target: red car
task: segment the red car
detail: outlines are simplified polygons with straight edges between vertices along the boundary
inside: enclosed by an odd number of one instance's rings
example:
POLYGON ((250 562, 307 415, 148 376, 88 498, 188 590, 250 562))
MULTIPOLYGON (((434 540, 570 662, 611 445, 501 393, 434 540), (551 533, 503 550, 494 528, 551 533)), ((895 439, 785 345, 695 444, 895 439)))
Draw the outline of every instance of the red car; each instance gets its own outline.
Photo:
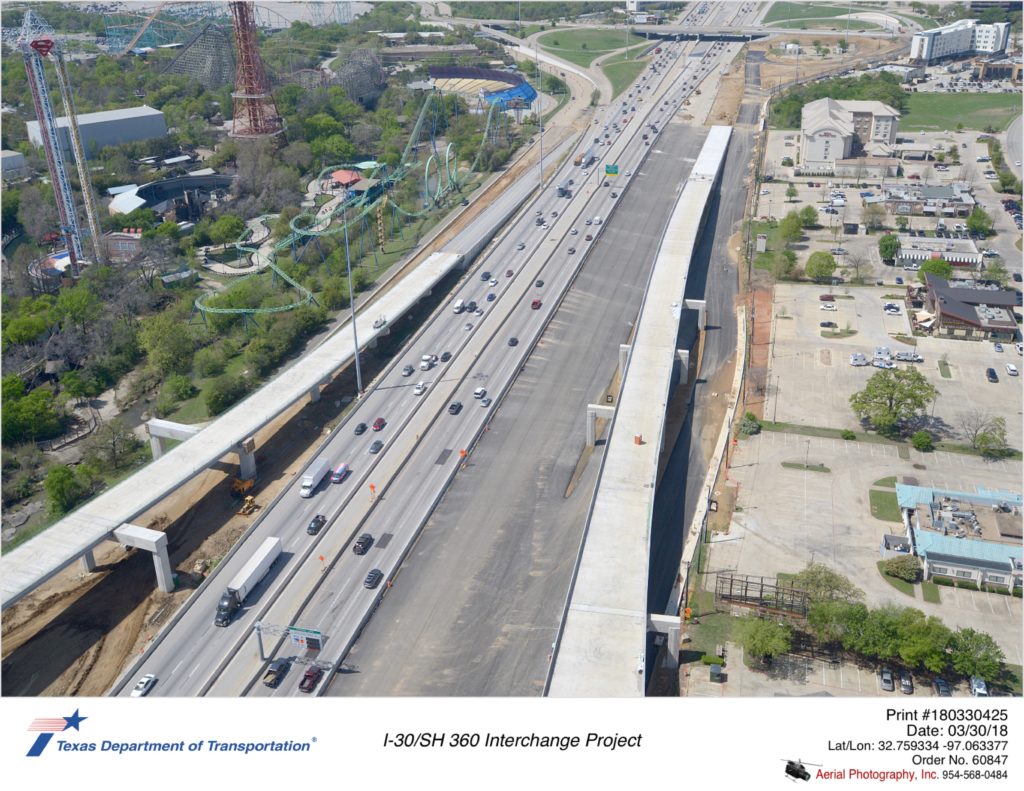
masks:
POLYGON ((372 425, 372 431, 379 431, 383 429, 386 425, 386 421, 382 417, 378 417, 372 425))
POLYGON ((507 269, 505 273, 505 276, 509 278, 513 276, 514 272, 512 269, 507 269))
POLYGON ((300 691, 309 693, 314 690, 322 676, 323 670, 318 666, 311 666, 305 673, 299 685, 300 691))
POLYGON ((531 309, 535 310, 539 309, 542 305, 542 301, 539 299, 534 299, 531 304, 531 309))

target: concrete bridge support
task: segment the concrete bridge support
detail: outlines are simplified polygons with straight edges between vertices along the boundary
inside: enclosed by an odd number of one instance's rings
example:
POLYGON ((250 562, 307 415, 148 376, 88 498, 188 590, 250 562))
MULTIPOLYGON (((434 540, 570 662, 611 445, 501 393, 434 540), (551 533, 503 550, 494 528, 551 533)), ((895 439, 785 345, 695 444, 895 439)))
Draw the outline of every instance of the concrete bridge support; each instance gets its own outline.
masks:
POLYGON ((84 572, 90 573, 94 571, 96 566, 94 555, 91 549, 80 555, 79 562, 84 572))
POLYGON ((609 420, 613 418, 615 410, 614 407, 603 405, 591 404, 587 406, 587 434, 586 441, 588 446, 594 446, 596 442, 596 421, 598 417, 605 418, 609 420))
POLYGON ((619 351, 619 364, 618 362, 620 376, 624 373, 631 349, 630 344, 620 344, 619 351))
POLYGON ((678 368, 678 375, 676 385, 686 384, 688 380, 688 370, 690 359, 690 354, 689 350, 683 349, 677 349, 676 354, 679 365, 678 368))
POLYGON ((688 299, 684 301, 684 306, 690 310, 698 310, 698 330, 701 331, 705 330, 707 315, 706 317, 707 304, 705 300, 688 299))
POLYGON ((112 536, 122 544, 146 550, 152 553, 158 586, 161 591, 169 593, 174 591, 174 582, 167 549, 167 537, 165 533, 126 523, 113 531, 112 536))
POLYGON ((150 438, 151 450, 154 460, 159 459, 165 451, 165 439, 173 439, 183 441, 188 439, 201 431, 199 427, 182 424, 171 421, 153 418, 146 423, 147 432, 150 438))
POLYGON ((681 617, 670 615, 650 614, 647 630, 666 635, 665 667, 671 670, 677 670, 680 644, 681 624, 681 617))
POLYGON ((239 478, 243 480, 254 479, 257 475, 257 471, 255 457, 255 437, 249 437, 242 443, 234 448, 239 458, 239 478))

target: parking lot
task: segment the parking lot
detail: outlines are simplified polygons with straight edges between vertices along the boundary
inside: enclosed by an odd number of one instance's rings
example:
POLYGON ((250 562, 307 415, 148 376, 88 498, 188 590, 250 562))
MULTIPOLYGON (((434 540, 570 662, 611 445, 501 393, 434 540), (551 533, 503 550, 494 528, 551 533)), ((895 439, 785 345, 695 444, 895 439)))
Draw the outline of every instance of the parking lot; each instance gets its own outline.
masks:
POLYGON ((884 533, 903 533, 902 524, 880 520, 871 514, 869 492, 874 482, 889 476, 913 476, 922 484, 970 492, 981 486, 1019 492, 1023 465, 1017 461, 986 462, 977 457, 940 452, 927 454, 904 448, 903 458, 895 446, 764 431, 740 442, 732 456, 728 485, 737 487, 736 509, 727 534, 715 534, 707 568, 710 573, 719 571, 772 577, 781 572, 798 572, 811 562, 822 562, 850 579, 865 592, 865 603, 875 607, 890 603, 911 606, 941 618, 949 628, 972 627, 988 632, 1000 644, 1009 663, 1022 664, 1022 600, 993 593, 940 588, 941 603, 924 602, 918 585, 913 598, 898 591, 882 578, 876 566, 884 533), (824 465, 829 472, 783 467, 782 463, 824 465))
POLYGON ((1007 376, 1005 366, 1009 362, 1022 369, 1022 360, 1012 344, 1004 344, 1000 354, 990 342, 919 337, 915 347, 894 338, 893 334, 911 335, 906 306, 900 300, 884 299, 901 291, 890 287, 829 287, 799 284, 778 284, 776 288, 764 418, 774 421, 830 428, 863 430, 849 405, 849 396, 862 389, 876 368, 850 366, 850 354, 860 351, 870 360, 876 346, 886 346, 893 353, 916 350, 924 359, 922 363, 900 363, 918 368, 940 393, 929 414, 933 431, 940 439, 962 441, 959 414, 980 408, 1006 420, 1008 445, 1020 449, 1024 443, 1021 426, 1022 376, 1007 376), (832 338, 822 336, 821 321, 834 321, 839 331, 855 331, 850 337, 832 338), (835 311, 823 311, 820 296, 825 293, 833 294, 835 311), (892 301, 901 303, 899 315, 886 315, 883 304, 892 301), (987 382, 984 371, 993 366, 999 374, 998 383, 987 382), (948 363, 950 378, 942 377, 938 361, 944 357, 948 363))

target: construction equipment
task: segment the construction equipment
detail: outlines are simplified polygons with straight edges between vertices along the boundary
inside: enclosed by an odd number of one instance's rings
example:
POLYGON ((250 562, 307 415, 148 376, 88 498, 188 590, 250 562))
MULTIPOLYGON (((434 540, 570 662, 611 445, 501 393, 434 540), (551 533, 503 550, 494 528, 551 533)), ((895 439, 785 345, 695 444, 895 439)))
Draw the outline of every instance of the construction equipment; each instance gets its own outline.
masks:
POLYGON ((260 507, 255 500, 254 496, 246 496, 240 509, 237 513, 239 515, 248 515, 253 513, 260 508, 260 507))
POLYGON ((232 496, 242 497, 247 495, 254 487, 255 483, 255 479, 242 479, 236 478, 233 482, 231 492, 232 496))

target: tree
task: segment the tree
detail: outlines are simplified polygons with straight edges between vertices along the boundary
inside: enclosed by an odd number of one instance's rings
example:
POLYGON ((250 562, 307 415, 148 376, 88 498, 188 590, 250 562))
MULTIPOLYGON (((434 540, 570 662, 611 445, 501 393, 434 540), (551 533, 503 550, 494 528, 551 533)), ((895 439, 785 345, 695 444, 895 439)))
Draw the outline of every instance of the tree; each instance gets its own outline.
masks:
POLYGON ((143 320, 139 338, 139 343, 148 356, 150 363, 162 374, 185 373, 191 368, 194 351, 194 342, 187 325, 168 313, 162 313, 143 320))
POLYGON ((894 261, 898 254, 900 249, 899 238, 895 235, 891 234, 887 234, 879 238, 878 247, 881 258, 885 261, 894 261))
POLYGON ((27 186, 21 190, 17 215, 20 224, 28 234, 36 239, 41 239, 45 234, 58 228, 58 217, 55 205, 45 200, 39 189, 34 186, 27 186))
POLYGON ((101 424, 91 438, 89 443, 90 449, 94 451, 113 469, 119 469, 124 462, 127 455, 140 447, 141 442, 129 425, 119 418, 115 418, 101 424))
MULTIPOLYGON (((949 660, 947 649, 952 639, 952 631, 937 618, 933 616, 926 617, 921 611, 914 608, 904 608, 900 616, 899 622, 901 637, 899 652, 900 658, 910 667, 922 667, 934 673, 940 673, 947 667, 949 660)), ((896 560, 917 560, 911 557, 896 560)))
POLYGON ((901 231, 905 231, 909 225, 909 220, 905 215, 900 215, 895 218, 895 223, 901 231))
POLYGON ((853 619, 852 614, 865 609, 863 605, 841 600, 822 600, 812 602, 808 610, 808 624, 819 640, 826 644, 834 644, 842 641, 853 619))
POLYGON ((63 514, 70 510, 85 494, 82 486, 73 473, 68 467, 62 465, 50 468, 44 482, 44 489, 47 495, 51 512, 58 514, 63 514))
POLYGON ((986 237, 991 233, 993 224, 992 218, 981 206, 976 206, 966 221, 966 226, 970 232, 986 237))
POLYGON ((988 681, 994 681, 998 676, 1005 657, 1002 650, 990 635, 967 628, 959 628, 953 634, 949 643, 951 664, 956 672, 964 676, 976 676, 988 681))
POLYGON ((793 577, 794 586, 806 592, 812 602, 829 601, 851 601, 863 598, 863 591, 853 584, 849 579, 822 563, 810 563, 807 567, 793 577))
POLYGON ((1000 286, 1005 286, 1010 276, 1008 271, 999 259, 985 265, 985 275, 987 279, 997 282, 1000 286))
POLYGON ((992 458, 1004 455, 1007 449, 1006 425, 1004 417, 994 417, 989 423, 976 437, 976 447, 985 457, 992 458))
POLYGON ((931 452, 934 448, 934 442, 930 432, 923 430, 919 430, 912 435, 911 440, 912 446, 917 450, 923 452, 931 452))
POLYGON ((99 299, 84 284, 80 283, 71 288, 62 290, 56 301, 55 312, 64 325, 82 329, 87 325, 99 318, 103 311, 103 306, 99 299))
POLYGON ((216 220, 210 228, 209 232, 212 243, 217 244, 222 244, 236 241, 242 234, 245 228, 245 224, 241 217, 233 214, 225 214, 216 220))
POLYGON ((964 438, 970 443, 972 448, 977 449, 979 436, 992 428, 994 422, 1003 418, 994 418, 989 411, 982 409, 975 409, 968 412, 957 413, 958 423, 964 438))
POLYGON ((802 228, 806 229, 816 227, 819 223, 818 213, 813 205, 806 205, 799 213, 802 228))
POLYGON ((845 267, 853 272, 853 278, 854 282, 862 282, 862 271, 869 262, 867 258, 861 253, 854 250, 846 255, 844 262, 845 267))
POLYGON ((836 262, 834 257, 829 253, 822 251, 816 251, 810 255, 805 266, 805 272, 807 276, 816 281, 826 280, 831 278, 836 268, 836 262))
POLYGON ((849 401, 854 412, 863 420, 868 422, 882 434, 896 433, 902 424, 925 411, 928 405, 934 401, 939 392, 917 369, 900 370, 884 369, 872 375, 864 389, 851 395, 849 401))
POLYGON ((224 411, 245 395, 247 388, 247 382, 239 377, 225 375, 214 380, 205 390, 203 397, 207 409, 211 415, 217 415, 224 411))
POLYGON ((779 224, 780 234, 787 245, 799 241, 802 237, 802 233, 801 220, 799 214, 795 210, 789 212, 782 220, 779 224))
POLYGON ((798 194, 798 190, 794 184, 790 183, 787 187, 785 194, 787 198, 791 201, 795 200, 798 194))
POLYGON ((873 203, 865 206, 862 217, 865 226, 870 230, 878 230, 885 226, 886 212, 883 206, 877 203, 873 203))
POLYGON ((770 659, 785 653, 789 651, 792 641, 792 631, 789 626, 766 620, 753 616, 748 616, 739 622, 739 640, 745 651, 751 655, 770 659))
POLYGON ((922 262, 918 275, 919 281, 926 284, 926 274, 931 274, 948 280, 951 276, 953 272, 953 266, 941 258, 934 258, 922 262))

